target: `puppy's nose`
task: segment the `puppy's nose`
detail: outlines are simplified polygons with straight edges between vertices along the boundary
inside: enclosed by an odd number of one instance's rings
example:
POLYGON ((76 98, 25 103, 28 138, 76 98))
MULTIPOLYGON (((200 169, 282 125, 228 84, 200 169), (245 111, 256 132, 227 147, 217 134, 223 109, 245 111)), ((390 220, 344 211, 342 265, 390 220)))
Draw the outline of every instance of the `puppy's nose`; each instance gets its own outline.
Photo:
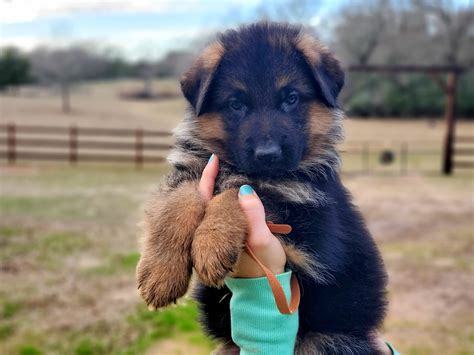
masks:
POLYGON ((280 145, 274 142, 266 142, 268 143, 258 145, 255 150, 255 158, 258 162, 265 163, 272 163, 277 161, 282 158, 282 150, 280 145))

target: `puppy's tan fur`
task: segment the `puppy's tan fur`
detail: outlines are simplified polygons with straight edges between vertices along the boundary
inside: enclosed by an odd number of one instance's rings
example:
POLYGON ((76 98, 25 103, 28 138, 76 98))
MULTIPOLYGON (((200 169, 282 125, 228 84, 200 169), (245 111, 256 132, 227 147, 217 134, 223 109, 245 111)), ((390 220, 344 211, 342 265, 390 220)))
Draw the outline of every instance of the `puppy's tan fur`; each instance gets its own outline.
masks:
POLYGON ((243 249, 247 233, 247 223, 246 218, 238 202, 238 192, 235 188, 223 192, 212 199, 209 203, 206 209, 204 218, 195 233, 192 245, 192 256, 194 267, 201 281, 209 286, 222 286, 224 278, 233 268, 236 264, 243 249))
POLYGON ((196 183, 190 182, 185 182, 176 189, 168 193, 161 191, 152 196, 146 207, 144 221, 144 237, 141 258, 137 267, 137 274, 138 286, 141 294, 149 306, 156 308, 163 307, 174 301, 186 293, 192 272, 191 257, 191 245, 194 232, 203 218, 206 204, 198 192, 196 183))
POLYGON ((211 150, 221 158, 226 158, 225 143, 227 136, 225 131, 224 124, 222 119, 219 114, 214 113, 207 113, 202 115, 196 123, 197 128, 196 133, 201 140, 208 146, 209 150, 211 150))
POLYGON ((309 130, 310 140, 309 138, 310 146, 308 152, 308 156, 315 156, 324 149, 323 145, 327 142, 329 133, 333 125, 334 120, 332 118, 330 109, 324 106, 319 104, 311 103, 309 110, 309 130))

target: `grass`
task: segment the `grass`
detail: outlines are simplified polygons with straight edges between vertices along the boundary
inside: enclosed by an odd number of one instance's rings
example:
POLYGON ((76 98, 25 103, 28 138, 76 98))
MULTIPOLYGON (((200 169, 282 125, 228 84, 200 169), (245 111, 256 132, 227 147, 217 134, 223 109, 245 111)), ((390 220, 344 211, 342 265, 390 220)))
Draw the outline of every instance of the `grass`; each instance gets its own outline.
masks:
MULTIPOLYGON (((122 166, 72 166, 46 165, 22 165, 4 170, 0 178, 2 193, 0 233, 0 353, 11 354, 33 353, 54 354, 71 353, 75 354, 208 353, 214 344, 204 336, 196 322, 197 312, 196 305, 187 299, 176 307, 155 314, 147 311, 135 290, 134 269, 139 256, 137 250, 138 222, 140 218, 142 202, 167 168, 159 166, 139 171, 122 166), (46 203, 54 197, 60 206, 46 203), (76 206, 73 214, 67 206, 76 206)), ((382 174, 375 175, 344 174, 344 182, 353 193, 384 256, 390 276, 390 310, 383 332, 386 339, 393 341, 405 354, 428 354, 436 350, 451 354, 461 354, 474 346, 471 287, 473 267, 472 202, 466 191, 472 188, 472 179, 466 175, 449 178, 429 175, 409 174, 403 176, 382 174)))
POLYGON ((129 272, 135 270, 137 264, 140 256, 139 252, 131 252, 131 253, 120 255, 114 255, 108 258, 104 263, 100 265, 87 270, 87 272, 95 274, 100 275, 108 276, 117 273, 124 272, 129 272))
POLYGON ((157 313, 150 312, 142 307, 135 315, 129 317, 128 321, 139 330, 140 335, 136 343, 131 347, 122 353, 129 355, 143 352, 148 349, 159 340, 164 339, 178 339, 182 341, 190 343, 191 348, 199 347, 201 351, 205 351, 210 352, 215 345, 208 339, 202 337, 200 328, 196 321, 198 317, 198 310, 195 302, 187 302, 179 306, 173 308, 169 308, 157 313))
POLYGON ((0 178, 2 188, 0 234, 0 353, 5 354, 135 354, 144 353, 148 347, 155 347, 163 340, 175 339, 198 351, 209 351, 213 346, 198 327, 196 306, 191 300, 165 312, 153 313, 146 310, 137 294, 134 278, 135 267, 138 260, 137 237, 139 230, 136 225, 140 218, 142 201, 168 167, 162 166, 137 171, 130 167, 116 166, 82 166, 78 168, 48 164, 36 166, 26 165, 4 170, 0 178))
MULTIPOLYGON (((29 354, 208 354, 214 345, 197 325, 197 305, 186 299, 174 307, 155 313, 147 311, 136 291, 134 268, 139 256, 137 238, 141 232, 137 226, 145 197, 168 169, 168 165, 150 165, 138 171, 130 165, 80 163, 77 167, 54 163, 20 163, 13 167, 0 166, 0 354, 29 354)), ((385 121, 348 119, 346 123, 347 144, 360 148, 360 142, 377 139, 378 143, 370 148, 369 161, 372 175, 362 174, 364 163, 360 155, 343 154, 344 182, 351 192, 383 254, 390 277, 389 290, 390 306, 382 334, 405 354, 469 354, 474 350, 473 279, 474 241, 472 220, 473 210, 472 198, 473 180, 469 173, 458 173, 452 178, 439 176, 439 148, 444 132, 443 124, 432 126, 425 121, 385 121), (399 155, 393 165, 380 166, 379 152, 387 148, 399 153, 401 140, 408 142, 411 151, 422 148, 432 150, 433 154, 411 154, 407 173, 400 175, 399 155)), ((182 116, 186 104, 181 99, 146 102, 122 101, 117 98, 118 91, 137 87, 141 83, 121 81, 82 86, 72 96, 73 114, 62 115, 58 97, 44 94, 34 97, 0 97, 2 120, 19 123, 122 127, 173 128, 182 116)), ((158 90, 179 90, 175 81, 157 82, 158 90)), ((472 131, 473 123, 460 122, 459 131, 472 131)))

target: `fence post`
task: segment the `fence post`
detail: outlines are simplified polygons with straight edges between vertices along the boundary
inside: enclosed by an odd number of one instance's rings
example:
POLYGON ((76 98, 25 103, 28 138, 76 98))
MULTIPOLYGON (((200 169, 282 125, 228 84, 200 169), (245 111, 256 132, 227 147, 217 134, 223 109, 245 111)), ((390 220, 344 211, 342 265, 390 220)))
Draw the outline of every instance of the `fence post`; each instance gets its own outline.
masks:
POLYGON ((7 153, 8 163, 13 165, 16 161, 16 128, 15 124, 8 124, 7 127, 7 153))
POLYGON ((369 172, 370 166, 370 157, 369 144, 368 142, 364 142, 363 144, 362 159, 363 169, 365 172, 369 172))
POLYGON ((143 165, 143 130, 141 129, 136 129, 135 136, 135 162, 136 168, 141 168, 143 165))
POLYGON ((456 97, 457 75, 458 74, 454 71, 448 73, 447 84, 445 89, 446 95, 446 102, 445 117, 447 128, 444 144, 443 161, 442 171, 446 175, 450 175, 453 170, 453 161, 454 145, 455 135, 456 113, 455 114, 456 106, 456 97))
POLYGON ((71 165, 75 165, 77 163, 78 159, 78 130, 76 126, 72 126, 70 127, 69 138, 69 161, 71 165))
POLYGON ((408 144, 407 142, 403 142, 401 143, 400 158, 400 171, 401 175, 403 175, 407 172, 408 168, 408 144))

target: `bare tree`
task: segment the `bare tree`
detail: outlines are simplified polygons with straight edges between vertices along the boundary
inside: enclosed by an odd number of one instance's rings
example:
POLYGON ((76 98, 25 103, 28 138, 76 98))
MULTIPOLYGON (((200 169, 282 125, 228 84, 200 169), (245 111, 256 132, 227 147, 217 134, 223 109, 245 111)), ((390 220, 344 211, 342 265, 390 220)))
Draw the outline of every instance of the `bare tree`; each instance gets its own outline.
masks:
POLYGON ((334 46, 339 56, 348 64, 366 64, 371 63, 400 64, 459 64, 468 65, 473 63, 474 54, 472 50, 474 42, 474 10, 472 6, 460 7, 450 0, 408 0, 404 1, 384 0, 373 0, 366 2, 363 6, 349 2, 342 10, 341 15, 333 35, 334 46))
POLYGON ((168 52, 166 56, 158 63, 158 75, 163 76, 168 76, 179 77, 192 63, 196 56, 196 54, 190 51, 180 50, 173 50, 168 52))
POLYGON ((335 27, 333 39, 333 46, 341 59, 346 63, 355 64, 367 64, 372 58, 378 47, 383 43, 384 37, 388 33, 387 29, 393 21, 394 8, 389 0, 373 0, 366 3, 362 6, 351 3, 341 10, 341 14, 335 27))
POLYGON ((447 64, 457 65, 460 64, 473 65, 474 59, 473 47, 474 41, 474 8, 471 3, 464 7, 457 7, 454 1, 450 0, 412 0, 415 7, 427 14, 431 19, 430 26, 431 24, 432 39, 439 46, 442 53, 442 59, 447 64))
POLYGON ((279 0, 281 1, 263 2, 257 9, 257 14, 259 18, 276 21, 283 21, 302 24, 308 26, 312 26, 312 20, 318 13, 321 4, 321 0, 279 0))
POLYGON ((143 82, 143 87, 140 93, 139 91, 139 96, 143 98, 151 98, 154 96, 153 89, 153 80, 158 72, 159 67, 156 62, 149 60, 140 60, 137 64, 138 75, 139 75, 143 82))
POLYGON ((51 84, 58 85, 60 89, 62 102, 62 109, 65 114, 71 112, 70 96, 72 86, 79 81, 89 79, 98 74, 102 69, 104 65, 104 61, 102 57, 84 45, 75 45, 64 48, 54 48, 42 47, 37 49, 30 53, 30 58, 33 74, 40 82, 50 85, 51 84))

